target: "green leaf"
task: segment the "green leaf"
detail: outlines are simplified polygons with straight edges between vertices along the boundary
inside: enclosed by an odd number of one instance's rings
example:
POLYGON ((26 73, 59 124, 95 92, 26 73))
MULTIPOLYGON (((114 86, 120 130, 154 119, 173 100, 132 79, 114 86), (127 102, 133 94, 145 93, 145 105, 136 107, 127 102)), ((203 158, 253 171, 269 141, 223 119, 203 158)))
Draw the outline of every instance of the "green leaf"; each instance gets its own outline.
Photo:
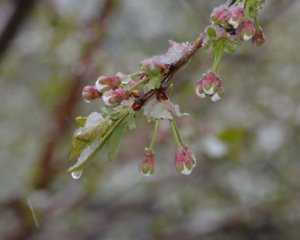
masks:
POLYGON ((86 122, 87 118, 85 117, 80 116, 76 118, 75 121, 77 125, 84 126, 86 122))
POLYGON ((85 145, 87 146, 82 150, 80 155, 77 160, 77 161, 73 166, 68 169, 68 171, 81 171, 92 159, 102 148, 107 142, 111 136, 111 135, 118 126, 124 122, 129 113, 127 112, 122 115, 118 120, 113 122, 102 137, 101 139, 97 138, 89 142, 90 143, 85 145))
POLYGON ((144 68, 143 71, 145 71, 147 74, 149 78, 149 81, 147 85, 148 88, 151 89, 159 88, 160 85, 162 80, 163 80, 163 77, 161 73, 161 69, 159 68, 152 69, 148 68, 144 68))
POLYGON ((128 123, 126 122, 124 122, 117 127, 115 129, 111 135, 108 141, 108 149, 109 147, 108 157, 109 161, 110 161, 114 160, 118 152, 120 145, 120 144, 122 137, 128 128, 128 123))
POLYGON ((209 27, 206 28, 206 31, 209 37, 216 37, 216 32, 214 28, 209 26, 209 27))
POLYGON ((73 135, 72 142, 72 146, 69 154, 69 158, 71 159, 77 155, 82 151, 91 143, 95 140, 101 138, 105 133, 109 127, 110 123, 110 120, 105 120, 93 127, 88 128, 82 127, 75 131, 75 134, 73 135))

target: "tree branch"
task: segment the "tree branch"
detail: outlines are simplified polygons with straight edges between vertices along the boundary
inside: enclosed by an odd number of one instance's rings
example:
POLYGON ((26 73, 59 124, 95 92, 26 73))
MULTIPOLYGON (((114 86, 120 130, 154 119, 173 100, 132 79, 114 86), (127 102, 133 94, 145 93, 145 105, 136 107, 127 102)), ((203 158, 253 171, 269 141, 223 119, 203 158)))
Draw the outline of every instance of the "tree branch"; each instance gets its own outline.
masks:
POLYGON ((33 6, 35 2, 35 0, 25 0, 27 1, 21 0, 15 0, 15 7, 14 11, 3 30, 0 37, 0 63, 7 49, 11 43, 20 27, 30 10, 33 6))

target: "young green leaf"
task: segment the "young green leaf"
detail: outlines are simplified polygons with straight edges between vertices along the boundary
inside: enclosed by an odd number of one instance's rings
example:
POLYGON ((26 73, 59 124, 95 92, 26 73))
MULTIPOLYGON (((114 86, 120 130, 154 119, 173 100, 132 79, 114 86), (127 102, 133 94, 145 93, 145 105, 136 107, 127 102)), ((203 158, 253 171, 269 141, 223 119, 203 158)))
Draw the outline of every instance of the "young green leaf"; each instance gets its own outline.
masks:
POLYGON ((78 129, 75 133, 72 139, 72 146, 70 151, 69 158, 71 159, 77 155, 86 148, 89 144, 93 142, 94 140, 99 139, 103 136, 108 129, 110 124, 110 120, 104 120, 97 125, 92 127, 87 128, 83 127, 78 129))
POLYGON ((109 147, 108 157, 109 161, 110 161, 114 160, 118 152, 120 145, 120 144, 122 137, 128 128, 128 123, 126 122, 124 122, 117 127, 115 129, 111 135, 108 141, 108 149, 109 147))
POLYGON ((124 122, 129 113, 127 112, 122 115, 117 121, 115 121, 110 125, 109 125, 107 130, 101 139, 97 138, 86 144, 86 148, 82 151, 76 163, 71 167, 67 170, 72 172, 75 171, 81 171, 90 161, 102 148, 107 142, 111 136, 111 135, 118 126, 124 122))

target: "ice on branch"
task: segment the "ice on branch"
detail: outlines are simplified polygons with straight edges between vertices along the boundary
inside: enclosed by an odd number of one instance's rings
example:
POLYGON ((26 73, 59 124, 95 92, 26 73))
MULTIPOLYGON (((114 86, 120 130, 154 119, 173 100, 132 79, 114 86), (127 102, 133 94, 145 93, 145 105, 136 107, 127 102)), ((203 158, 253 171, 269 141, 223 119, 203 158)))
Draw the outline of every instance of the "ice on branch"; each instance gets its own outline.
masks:
POLYGON ((165 54, 159 55, 154 56, 146 59, 141 62, 141 66, 145 68, 156 69, 161 69, 163 74, 166 70, 168 70, 169 65, 176 63, 179 60, 184 56, 190 52, 192 48, 192 45, 188 42, 180 43, 170 40, 169 43, 171 47, 168 50, 165 54))
POLYGON ((152 98, 145 104, 144 109, 144 115, 149 119, 156 119, 160 120, 165 119, 171 120, 175 116, 179 117, 189 115, 186 113, 181 113, 178 105, 174 104, 169 100, 162 101, 158 101, 156 98, 152 98))

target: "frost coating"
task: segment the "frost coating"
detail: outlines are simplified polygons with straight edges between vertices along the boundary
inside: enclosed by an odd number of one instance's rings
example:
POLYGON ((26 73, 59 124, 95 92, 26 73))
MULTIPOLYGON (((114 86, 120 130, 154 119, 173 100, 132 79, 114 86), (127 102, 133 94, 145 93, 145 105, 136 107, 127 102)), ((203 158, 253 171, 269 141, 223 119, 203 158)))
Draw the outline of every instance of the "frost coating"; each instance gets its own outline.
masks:
POLYGON ((156 98, 151 98, 147 103, 144 108, 144 114, 147 118, 154 119, 169 119, 167 120, 173 119, 173 117, 174 115, 179 117, 184 116, 189 114, 185 113, 181 113, 178 105, 174 104, 170 101, 168 100, 159 102, 156 98))
POLYGON ((192 47, 192 45, 188 42, 181 43, 177 43, 171 40, 169 42, 171 46, 165 54, 153 56, 153 57, 145 59, 141 63, 142 66, 147 67, 153 69, 158 68, 162 68, 167 65, 169 65, 176 62, 182 58, 185 55, 191 51, 192 47))
POLYGON ((96 126, 104 120, 103 116, 101 116, 103 115, 97 112, 94 112, 90 114, 87 118, 86 122, 85 127, 88 128, 96 126))
POLYGON ((82 166, 96 150, 99 145, 101 142, 101 140, 99 139, 97 140, 96 140, 83 150, 79 156, 76 163, 70 168, 69 167, 69 171, 72 171, 82 166))

